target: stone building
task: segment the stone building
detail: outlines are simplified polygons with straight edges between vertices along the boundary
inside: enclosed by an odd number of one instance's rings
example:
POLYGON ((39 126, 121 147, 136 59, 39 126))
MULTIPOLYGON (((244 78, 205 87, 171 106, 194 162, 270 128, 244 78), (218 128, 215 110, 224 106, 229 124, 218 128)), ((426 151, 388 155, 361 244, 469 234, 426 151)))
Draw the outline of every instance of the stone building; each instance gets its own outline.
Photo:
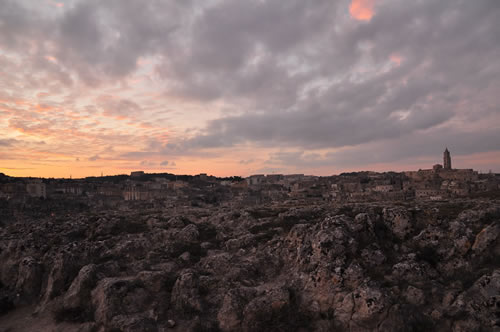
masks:
POLYGON ((258 185, 265 181, 265 175, 263 174, 255 174, 257 175, 252 175, 246 178, 248 185, 258 185))
POLYGON ((383 185, 376 185, 372 190, 376 192, 386 193, 392 191, 394 191, 394 185, 390 184, 385 184, 383 185))
POLYGON ((123 192, 123 197, 125 201, 140 201, 149 200, 151 197, 149 190, 148 191, 145 187, 132 185, 126 188, 123 192))
POLYGON ((131 171, 130 177, 141 177, 145 175, 145 172, 143 171, 133 171, 132 173, 131 171))
POLYGON ((452 169, 451 162, 451 157, 450 153, 447 148, 446 148, 443 155, 443 168, 446 170, 450 170, 452 169))
POLYGON ((447 195, 445 194, 447 194, 445 190, 428 188, 424 188, 426 189, 416 189, 415 192, 415 197, 418 199, 441 199, 447 195))
POLYGON ((26 186, 26 191, 29 196, 34 197, 41 197, 46 198, 46 185, 42 181, 37 179, 38 180, 33 180, 27 183, 26 186))

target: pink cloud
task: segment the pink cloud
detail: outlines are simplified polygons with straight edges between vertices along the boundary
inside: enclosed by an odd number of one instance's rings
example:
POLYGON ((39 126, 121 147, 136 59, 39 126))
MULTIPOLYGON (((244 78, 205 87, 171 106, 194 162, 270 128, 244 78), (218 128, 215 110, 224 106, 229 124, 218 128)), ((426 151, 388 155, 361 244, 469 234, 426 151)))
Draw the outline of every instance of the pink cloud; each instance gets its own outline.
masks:
POLYGON ((46 2, 48 3, 48 4, 55 7, 60 8, 64 7, 64 3, 58 2, 51 0, 50 0, 46 2))
POLYGON ((398 54, 395 53, 391 55, 389 59, 390 59, 391 62, 398 66, 404 61, 404 58, 398 54))
POLYGON ((371 20, 371 19, 375 13, 374 10, 375 0, 352 0, 350 5, 349 8, 350 15, 355 19, 363 21, 367 21, 371 20))
POLYGON ((49 93, 45 92, 40 92, 35 95, 39 98, 49 97, 50 95, 49 93))

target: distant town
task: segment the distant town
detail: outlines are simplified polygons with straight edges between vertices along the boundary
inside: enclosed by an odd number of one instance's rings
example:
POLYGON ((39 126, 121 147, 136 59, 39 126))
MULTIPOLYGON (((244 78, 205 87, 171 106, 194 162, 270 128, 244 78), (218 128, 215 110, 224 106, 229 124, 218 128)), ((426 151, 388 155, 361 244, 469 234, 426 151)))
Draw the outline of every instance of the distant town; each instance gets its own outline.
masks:
POLYGON ((295 174, 258 174, 247 177, 219 178, 204 174, 195 175, 150 174, 137 170, 128 175, 90 177, 83 179, 53 179, 0 177, 0 324, 0 331, 33 331, 34 326, 42 326, 44 331, 88 332, 93 331, 153 332, 200 331, 243 332, 266 331, 456 331, 499 331, 500 260, 500 174, 482 174, 471 169, 453 169, 451 154, 446 148, 442 163, 423 170, 403 172, 355 172, 323 177, 295 174))
POLYGON ((194 175, 176 175, 167 173, 151 174, 136 170, 129 175, 90 177, 82 179, 54 179, 10 177, 0 173, 0 199, 15 203, 24 203, 38 199, 54 201, 69 200, 91 206, 102 206, 115 207, 135 201, 149 203, 155 206, 202 206, 206 204, 228 206, 243 206, 270 203, 275 201, 292 203, 337 202, 341 203, 352 202, 430 200, 438 201, 447 199, 472 196, 477 197, 490 195, 497 196, 500 190, 500 174, 481 174, 471 169, 453 169, 450 152, 446 149, 443 155, 443 164, 436 164, 432 168, 415 171, 378 173, 369 171, 345 173, 339 175, 322 177, 300 174, 257 174, 244 178, 240 177, 220 178, 204 174, 194 175))

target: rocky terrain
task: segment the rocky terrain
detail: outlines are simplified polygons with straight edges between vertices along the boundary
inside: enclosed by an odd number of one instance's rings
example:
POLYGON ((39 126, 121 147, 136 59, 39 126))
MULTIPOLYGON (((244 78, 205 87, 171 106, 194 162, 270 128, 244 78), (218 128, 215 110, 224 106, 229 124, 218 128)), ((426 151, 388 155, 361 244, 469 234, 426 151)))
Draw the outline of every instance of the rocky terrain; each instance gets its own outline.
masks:
POLYGON ((124 331, 397 331, 500 331, 500 202, 484 200, 404 204, 381 203, 292 207, 276 205, 255 207, 238 210, 218 207, 183 210, 73 211, 63 214, 23 218, 18 216, 17 221, 0 223, 0 332, 31 331, 124 331))

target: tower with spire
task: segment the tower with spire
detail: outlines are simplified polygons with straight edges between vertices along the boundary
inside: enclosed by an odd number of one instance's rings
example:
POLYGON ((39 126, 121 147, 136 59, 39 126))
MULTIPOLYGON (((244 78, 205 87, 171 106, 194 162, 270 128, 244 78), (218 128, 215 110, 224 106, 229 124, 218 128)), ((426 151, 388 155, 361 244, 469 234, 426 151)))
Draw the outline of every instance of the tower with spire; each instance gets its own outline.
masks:
POLYGON ((446 148, 444 152, 443 161, 443 168, 446 170, 450 170, 452 169, 451 164, 451 156, 449 150, 446 148))

